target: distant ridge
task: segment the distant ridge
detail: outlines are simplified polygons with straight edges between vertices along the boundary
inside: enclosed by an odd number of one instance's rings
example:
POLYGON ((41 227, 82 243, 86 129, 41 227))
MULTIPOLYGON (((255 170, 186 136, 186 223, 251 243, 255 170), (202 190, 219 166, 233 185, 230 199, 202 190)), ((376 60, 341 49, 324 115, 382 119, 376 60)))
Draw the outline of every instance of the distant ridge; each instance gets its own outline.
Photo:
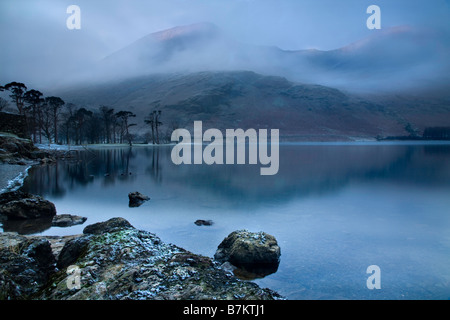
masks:
POLYGON ((215 24, 204 22, 183 26, 179 26, 147 35, 105 58, 97 67, 96 72, 100 78, 119 79, 158 73, 247 70, 268 75, 282 76, 294 81, 320 84, 335 87, 349 91, 398 91, 423 89, 450 83, 450 41, 441 41, 446 36, 430 30, 420 30, 407 26, 400 26, 381 30, 370 36, 343 47, 328 51, 312 50, 284 50, 271 46, 259 46, 240 43, 228 37, 215 24))

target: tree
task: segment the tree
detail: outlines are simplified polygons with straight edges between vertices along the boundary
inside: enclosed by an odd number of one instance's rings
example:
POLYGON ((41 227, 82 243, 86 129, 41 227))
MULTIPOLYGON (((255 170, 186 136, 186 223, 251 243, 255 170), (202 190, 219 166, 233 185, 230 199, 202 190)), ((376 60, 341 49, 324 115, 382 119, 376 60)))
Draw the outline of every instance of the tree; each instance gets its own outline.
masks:
POLYGON ((154 111, 149 115, 148 119, 145 119, 144 121, 145 123, 150 125, 151 127, 151 133, 152 143, 155 144, 155 136, 154 132, 155 128, 155 122, 154 111))
POLYGON ((74 126, 75 130, 75 143, 78 144, 82 144, 83 138, 83 130, 86 122, 88 118, 92 117, 93 113, 90 111, 84 108, 79 108, 81 109, 76 110, 71 120, 74 126))
POLYGON ((47 97, 45 100, 52 113, 53 124, 54 138, 54 142, 57 143, 58 141, 58 129, 57 131, 58 123, 58 119, 61 107, 66 103, 60 98, 58 97, 50 96, 52 97, 47 97))
POLYGON ((24 95, 27 89, 26 85, 22 83, 18 82, 12 82, 7 84, 2 88, 11 92, 10 96, 14 103, 15 103, 18 110, 19 114, 24 114, 24 95))
POLYGON ((30 114, 28 123, 30 124, 30 130, 33 137, 33 141, 37 143, 37 135, 38 129, 40 132, 39 117, 39 113, 41 110, 43 103, 46 101, 42 98, 43 94, 39 91, 32 89, 24 93, 24 101, 29 104, 28 108, 25 108, 25 111, 31 111, 30 114))
POLYGON ((126 138, 131 146, 132 144, 132 138, 129 132, 129 127, 137 125, 133 123, 131 125, 129 122, 129 118, 137 116, 133 113, 129 111, 120 111, 116 113, 116 117, 121 120, 121 143, 123 143, 123 138, 126 138))
POLYGON ((111 143, 111 133, 115 131, 114 128, 114 109, 110 108, 106 106, 101 106, 99 110, 102 118, 105 132, 106 143, 111 143))
POLYGON ((62 127, 66 142, 67 145, 70 145, 71 136, 71 132, 73 128, 73 117, 75 110, 76 105, 72 103, 66 103, 65 106, 65 112, 62 113, 62 127))
POLYGON ((161 110, 158 110, 156 114, 155 115, 155 121, 156 137, 156 141, 158 145, 159 143, 159 126, 162 125, 162 122, 159 121, 159 117, 161 116, 161 110))
POLYGON ((145 123, 150 125, 151 126, 152 140, 154 145, 155 143, 155 131, 156 133, 156 144, 159 144, 159 126, 163 124, 159 120, 160 115, 161 117, 161 110, 153 110, 149 115, 147 119, 144 120, 145 123))
MULTIPOLYGON (((39 122, 40 130, 41 130, 43 135, 47 138, 49 144, 51 143, 52 131, 52 122, 51 109, 46 101, 45 100, 42 106, 39 122)), ((39 143, 42 143, 41 139, 39 143)))

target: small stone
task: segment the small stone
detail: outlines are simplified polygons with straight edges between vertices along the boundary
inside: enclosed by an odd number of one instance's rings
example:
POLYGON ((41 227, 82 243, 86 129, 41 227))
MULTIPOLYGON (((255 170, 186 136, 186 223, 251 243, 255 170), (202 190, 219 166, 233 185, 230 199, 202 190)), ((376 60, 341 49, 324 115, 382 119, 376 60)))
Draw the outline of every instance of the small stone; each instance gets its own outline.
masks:
POLYGON ((138 192, 133 192, 128 194, 129 202, 129 207, 138 207, 144 203, 146 201, 150 200, 150 198, 149 197, 138 192))
POLYGON ((67 227, 75 225, 83 224, 87 219, 86 217, 77 216, 75 215, 65 214, 61 214, 59 215, 55 215, 53 218, 52 222, 52 226, 63 227, 67 227))
POLYGON ((213 225, 213 221, 211 220, 200 220, 200 219, 193 222, 198 226, 209 226, 213 225))

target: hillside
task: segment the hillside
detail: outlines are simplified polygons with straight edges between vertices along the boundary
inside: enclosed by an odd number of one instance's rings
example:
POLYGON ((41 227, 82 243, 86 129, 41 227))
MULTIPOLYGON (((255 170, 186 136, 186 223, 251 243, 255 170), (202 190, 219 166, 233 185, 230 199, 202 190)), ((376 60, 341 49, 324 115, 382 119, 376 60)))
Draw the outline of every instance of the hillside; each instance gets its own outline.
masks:
POLYGON ((277 128, 286 140, 334 140, 373 139, 377 137, 408 135, 405 126, 420 134, 428 126, 450 126, 450 98, 448 91, 450 80, 450 44, 448 35, 435 31, 402 26, 380 30, 365 38, 338 49, 328 51, 314 50, 287 51, 277 47, 250 45, 230 39, 221 29, 209 22, 177 27, 150 34, 111 54, 78 76, 78 84, 67 84, 65 89, 55 89, 52 94, 60 96, 67 102, 94 109, 103 104, 117 110, 130 110, 138 115, 138 126, 132 129, 141 134, 149 130, 142 120, 153 110, 162 110, 163 132, 167 137, 175 128, 190 128, 195 120, 202 120, 205 128, 277 128))
POLYGON ((280 128, 280 135, 289 140, 334 140, 373 139, 378 136, 406 135, 405 126, 409 123, 420 131, 429 126, 449 126, 450 100, 424 96, 420 99, 413 96, 360 96, 324 86, 296 83, 279 76, 266 76, 247 71, 222 71, 220 72, 201 72, 185 74, 164 74, 139 77, 108 83, 75 88, 57 93, 66 101, 90 108, 106 105, 117 110, 126 109, 138 114, 136 131, 141 133, 149 129, 143 123, 143 119, 153 110, 157 109, 162 111, 163 132, 169 134, 176 128, 191 128, 195 120, 202 120, 205 128, 212 127, 221 129, 232 128, 280 128))

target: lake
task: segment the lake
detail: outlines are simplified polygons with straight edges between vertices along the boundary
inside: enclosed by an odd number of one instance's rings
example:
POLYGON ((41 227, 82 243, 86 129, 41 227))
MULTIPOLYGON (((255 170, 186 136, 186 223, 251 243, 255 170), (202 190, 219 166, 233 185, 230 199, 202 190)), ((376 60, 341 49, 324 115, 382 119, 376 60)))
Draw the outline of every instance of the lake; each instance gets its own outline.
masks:
POLYGON ((173 165, 170 155, 173 146, 118 148, 99 148, 79 153, 78 159, 32 168, 24 182, 23 190, 39 194, 55 203, 59 214, 68 213, 88 217, 86 224, 65 228, 52 227, 35 233, 43 235, 60 235, 81 233, 86 225, 116 217, 124 217, 134 226, 157 234, 163 241, 173 243, 195 253, 212 257, 221 241, 234 230, 263 231, 275 236, 281 249, 281 260, 277 271, 263 278, 253 280, 261 286, 273 289, 290 299, 450 299, 450 143, 391 143, 304 143, 280 144, 279 173, 273 176, 260 176, 260 165, 173 165), (370 274, 365 271, 372 265, 379 266, 381 289, 369 290, 366 284, 370 274), (128 207, 128 192, 139 191, 152 199, 136 209, 128 207), (196 219, 213 220, 213 226, 196 226, 196 219))

